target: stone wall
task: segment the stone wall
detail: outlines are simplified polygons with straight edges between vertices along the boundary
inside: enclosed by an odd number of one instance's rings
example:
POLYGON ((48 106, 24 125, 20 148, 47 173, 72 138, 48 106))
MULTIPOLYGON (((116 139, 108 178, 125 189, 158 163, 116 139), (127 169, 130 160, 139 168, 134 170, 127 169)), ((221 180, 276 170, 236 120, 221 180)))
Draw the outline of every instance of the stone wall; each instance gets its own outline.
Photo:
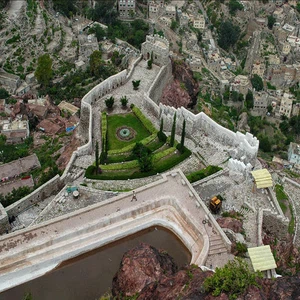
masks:
POLYGON ((30 194, 16 202, 5 208, 6 214, 7 212, 8 217, 15 216, 16 216, 27 209, 31 206, 39 202, 52 195, 62 188, 64 184, 59 175, 56 175, 56 176, 38 188, 30 194))
MULTIPOLYGON (((262 225, 261 227, 265 232, 270 233, 280 240, 284 240, 287 236, 288 230, 288 226, 289 222, 284 218, 283 217, 273 213, 269 210, 263 210, 262 221, 262 225)), ((261 239, 261 235, 257 238, 261 239)))
POLYGON ((5 209, 0 202, 0 235, 6 232, 10 227, 7 213, 6 213, 5 209))
POLYGON ((183 107, 177 109, 160 104, 160 117, 164 119, 164 127, 166 131, 171 131, 173 120, 175 112, 177 116, 176 129, 177 134, 181 135, 183 120, 186 119, 186 135, 189 139, 198 133, 203 132, 215 140, 225 145, 231 146, 236 148, 229 154, 234 158, 243 161, 245 164, 250 163, 254 164, 258 152, 259 142, 256 137, 249 133, 243 134, 240 132, 234 132, 220 125, 210 118, 205 113, 201 112, 196 115, 189 111, 183 107))
POLYGON ((159 72, 148 91, 149 97, 157 104, 159 104, 163 91, 163 90, 172 77, 172 67, 171 62, 169 59, 169 63, 161 68, 159 72))
POLYGON ((161 66, 167 65, 169 60, 169 41, 165 38, 158 35, 154 35, 152 36, 148 36, 147 35, 146 40, 141 46, 141 51, 144 59, 147 60, 151 59, 151 53, 153 57, 153 63, 158 65, 161 66))

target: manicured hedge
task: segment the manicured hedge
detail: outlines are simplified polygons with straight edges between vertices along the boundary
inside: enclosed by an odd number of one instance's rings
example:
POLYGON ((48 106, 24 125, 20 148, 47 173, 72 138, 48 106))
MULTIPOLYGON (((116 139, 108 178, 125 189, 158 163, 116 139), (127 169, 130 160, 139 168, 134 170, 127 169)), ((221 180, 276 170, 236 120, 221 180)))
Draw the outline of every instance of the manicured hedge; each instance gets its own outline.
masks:
POLYGON ((175 154, 169 157, 164 160, 157 161, 156 164, 154 161, 154 167, 153 171, 141 173, 140 171, 132 169, 126 172, 125 170, 113 172, 103 172, 102 174, 94 175, 94 171, 95 167, 93 166, 88 167, 85 174, 85 177, 90 179, 107 180, 123 180, 141 178, 150 176, 155 175, 158 173, 162 173, 172 168, 178 164, 183 161, 191 155, 191 151, 185 147, 185 151, 181 155, 175 154))
MULTIPOLYGON (((108 155, 112 155, 128 153, 129 154, 131 152, 135 145, 135 143, 133 143, 121 149, 114 150, 110 150, 108 151, 108 155)), ((156 134, 153 134, 140 141, 143 145, 146 145, 153 141, 156 137, 156 134)))
POLYGON ((222 170, 222 168, 217 166, 214 166, 210 165, 204 169, 194 172, 186 176, 188 180, 192 183, 202 179, 211 175, 221 170, 222 170))
POLYGON ((122 163, 117 163, 104 165, 100 165, 100 168, 103 170, 118 170, 133 169, 138 167, 139 165, 138 161, 136 160, 131 160, 133 161, 129 161, 122 163))
POLYGON ((106 112, 102 112, 101 117, 102 117, 101 122, 102 138, 102 151, 105 152, 107 151, 107 116, 106 112))
POLYGON ((156 161, 158 161, 163 158, 175 152, 176 150, 176 148, 174 147, 169 148, 167 149, 154 154, 153 159, 154 163, 156 161))
POLYGON ((153 134, 156 133, 156 135, 158 131, 154 126, 150 120, 146 118, 143 114, 136 106, 132 106, 132 110, 136 117, 140 120, 147 130, 153 134))

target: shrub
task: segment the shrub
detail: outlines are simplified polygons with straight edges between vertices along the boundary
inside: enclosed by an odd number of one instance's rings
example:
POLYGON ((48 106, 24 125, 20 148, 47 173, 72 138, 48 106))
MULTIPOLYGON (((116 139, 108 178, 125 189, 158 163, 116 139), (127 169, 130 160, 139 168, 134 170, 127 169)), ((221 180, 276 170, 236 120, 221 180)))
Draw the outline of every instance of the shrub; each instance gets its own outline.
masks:
POLYGON ((192 183, 196 181, 200 180, 213 174, 223 169, 217 166, 208 166, 207 168, 191 173, 186 176, 188 180, 192 183))
POLYGON ((170 142, 170 146, 173 147, 174 145, 175 138, 176 122, 176 112, 174 115, 172 128, 171 133, 170 142))
POLYGON ((114 103, 114 98, 112 95, 111 97, 105 100, 105 103, 108 109, 111 109, 113 107, 114 103))
POLYGON ((120 100, 122 107, 126 107, 128 102, 128 98, 125 96, 123 96, 123 98, 122 96, 120 100))
POLYGON ((138 90, 138 88, 140 84, 140 81, 142 80, 136 80, 134 81, 135 80, 132 81, 133 87, 134 90, 138 90))
MULTIPOLYGON (((119 154, 131 152, 135 145, 134 143, 133 143, 121 149, 111 150, 108 151, 108 155, 114 155, 119 154)), ((140 141, 143 145, 146 145, 153 141, 156 137, 156 134, 152 134, 152 135, 140 141)))
POLYGON ((243 243, 237 242, 236 244, 237 256, 244 257, 245 257, 245 255, 247 251, 247 245, 243 243))
POLYGON ((256 279, 262 277, 260 273, 256 272, 256 273, 250 271, 248 266, 246 262, 240 258, 235 258, 235 260, 229 262, 222 268, 216 268, 214 275, 206 278, 204 282, 204 287, 207 292, 212 292, 213 297, 219 296, 223 292, 229 295, 229 299, 235 299, 241 294, 250 286, 258 286, 256 279))

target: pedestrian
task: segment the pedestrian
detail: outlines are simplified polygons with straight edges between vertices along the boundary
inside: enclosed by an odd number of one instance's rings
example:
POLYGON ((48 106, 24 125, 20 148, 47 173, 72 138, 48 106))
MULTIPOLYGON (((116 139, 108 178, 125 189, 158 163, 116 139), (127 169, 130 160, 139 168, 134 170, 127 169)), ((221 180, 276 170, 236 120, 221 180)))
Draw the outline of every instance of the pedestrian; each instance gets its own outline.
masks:
POLYGON ((136 194, 134 190, 133 193, 133 194, 131 202, 135 200, 136 201, 137 201, 136 194))

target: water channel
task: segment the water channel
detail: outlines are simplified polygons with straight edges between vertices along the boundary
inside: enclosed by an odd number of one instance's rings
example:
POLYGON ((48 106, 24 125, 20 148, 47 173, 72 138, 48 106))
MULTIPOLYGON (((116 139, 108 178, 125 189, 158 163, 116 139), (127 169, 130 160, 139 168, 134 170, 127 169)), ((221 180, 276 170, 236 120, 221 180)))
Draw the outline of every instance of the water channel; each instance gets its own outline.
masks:
POLYGON ((181 241, 170 231, 161 227, 151 227, 135 234, 72 259, 64 262, 59 267, 45 275, 6 291, 0 294, 0 300, 23 300, 25 295, 30 292, 33 300, 92 300, 99 299, 101 295, 110 290, 113 278, 119 268, 122 257, 125 252, 143 242, 151 245, 159 249, 164 249, 172 256, 179 268, 191 262, 191 254, 181 241))

